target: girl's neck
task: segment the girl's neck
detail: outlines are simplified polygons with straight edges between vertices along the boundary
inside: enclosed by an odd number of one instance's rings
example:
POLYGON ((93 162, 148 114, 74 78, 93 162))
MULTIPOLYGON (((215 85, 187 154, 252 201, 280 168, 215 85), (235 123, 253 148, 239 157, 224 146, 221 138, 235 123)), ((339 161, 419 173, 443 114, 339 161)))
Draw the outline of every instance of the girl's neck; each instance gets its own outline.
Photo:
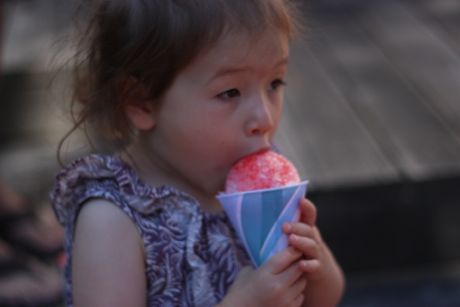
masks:
POLYGON ((208 193, 199 188, 195 185, 179 174, 172 168, 167 166, 163 161, 159 161, 154 155, 147 155, 140 145, 131 145, 121 155, 122 159, 130 165, 136 172, 140 179, 146 183, 154 187, 167 186, 173 187, 194 197, 199 203, 202 210, 208 212, 218 212, 223 209, 213 193, 208 193))

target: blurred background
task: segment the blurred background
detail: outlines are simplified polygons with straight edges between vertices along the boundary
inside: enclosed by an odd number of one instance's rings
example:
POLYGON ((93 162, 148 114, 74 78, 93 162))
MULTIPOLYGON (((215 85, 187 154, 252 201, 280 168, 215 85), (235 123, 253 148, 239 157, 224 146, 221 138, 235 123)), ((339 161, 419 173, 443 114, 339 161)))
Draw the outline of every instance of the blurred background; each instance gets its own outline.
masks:
MULTIPOLYGON (((460 118, 460 0, 307 0, 305 4, 306 33, 295 42, 292 48, 284 117, 277 138, 278 147, 297 165, 302 176, 312 182, 308 194, 318 207, 320 228, 347 274, 348 288, 341 306, 460 306, 460 118)), ((71 92, 69 59, 73 52, 72 21, 76 1, 44 0, 3 0, 0 4, 0 196, 0 306, 61 306, 62 232, 49 206, 48 195, 59 166, 56 159, 57 143, 72 125, 68 112, 71 92)), ((89 150, 78 132, 63 149, 77 154, 89 150)))

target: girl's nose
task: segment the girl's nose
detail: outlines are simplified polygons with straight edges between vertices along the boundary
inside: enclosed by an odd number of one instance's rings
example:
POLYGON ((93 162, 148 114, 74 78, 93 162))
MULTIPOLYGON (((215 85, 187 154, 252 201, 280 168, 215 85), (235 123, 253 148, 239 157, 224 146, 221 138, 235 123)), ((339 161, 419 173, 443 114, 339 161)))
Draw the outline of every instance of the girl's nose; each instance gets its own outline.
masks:
POLYGON ((274 125, 274 119, 273 108, 270 103, 268 99, 262 97, 252 105, 251 112, 249 119, 246 126, 246 133, 250 136, 263 135, 269 132, 273 129, 274 125))

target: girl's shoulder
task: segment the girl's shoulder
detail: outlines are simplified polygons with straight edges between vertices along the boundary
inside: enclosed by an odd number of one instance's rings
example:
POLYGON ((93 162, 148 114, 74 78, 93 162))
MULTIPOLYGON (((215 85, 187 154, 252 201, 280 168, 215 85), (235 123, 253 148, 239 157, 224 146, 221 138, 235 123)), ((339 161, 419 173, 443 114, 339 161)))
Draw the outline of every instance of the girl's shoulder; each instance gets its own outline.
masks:
POLYGON ((190 208, 195 208, 199 207, 194 199, 169 186, 153 187, 144 183, 137 175, 133 168, 117 155, 111 155, 91 154, 78 159, 70 163, 60 171, 56 177, 55 184, 50 196, 51 201, 59 222, 64 225, 72 222, 81 205, 89 200, 98 198, 107 200, 122 208, 129 215, 153 215, 159 212, 170 211, 172 216, 179 209, 190 208))

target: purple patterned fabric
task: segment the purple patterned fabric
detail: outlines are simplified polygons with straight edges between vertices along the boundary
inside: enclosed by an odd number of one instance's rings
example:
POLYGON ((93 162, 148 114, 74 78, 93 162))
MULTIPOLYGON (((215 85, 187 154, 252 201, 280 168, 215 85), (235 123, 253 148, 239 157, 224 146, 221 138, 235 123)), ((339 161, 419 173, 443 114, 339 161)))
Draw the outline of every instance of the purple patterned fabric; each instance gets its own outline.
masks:
POLYGON ((135 224, 143 240, 146 257, 146 275, 148 291, 148 306, 213 306, 221 300, 232 283, 241 267, 252 264, 223 212, 215 214, 203 212, 195 199, 188 195, 168 186, 158 187, 149 186, 141 181, 130 166, 116 156, 90 155, 73 162, 58 174, 55 187, 51 194, 51 200, 59 222, 65 227, 66 235, 65 248, 68 259, 65 270, 65 291, 67 305, 72 307, 72 280, 71 271, 73 234, 79 210, 84 202, 92 198, 103 198, 109 200, 124 211, 135 224))

